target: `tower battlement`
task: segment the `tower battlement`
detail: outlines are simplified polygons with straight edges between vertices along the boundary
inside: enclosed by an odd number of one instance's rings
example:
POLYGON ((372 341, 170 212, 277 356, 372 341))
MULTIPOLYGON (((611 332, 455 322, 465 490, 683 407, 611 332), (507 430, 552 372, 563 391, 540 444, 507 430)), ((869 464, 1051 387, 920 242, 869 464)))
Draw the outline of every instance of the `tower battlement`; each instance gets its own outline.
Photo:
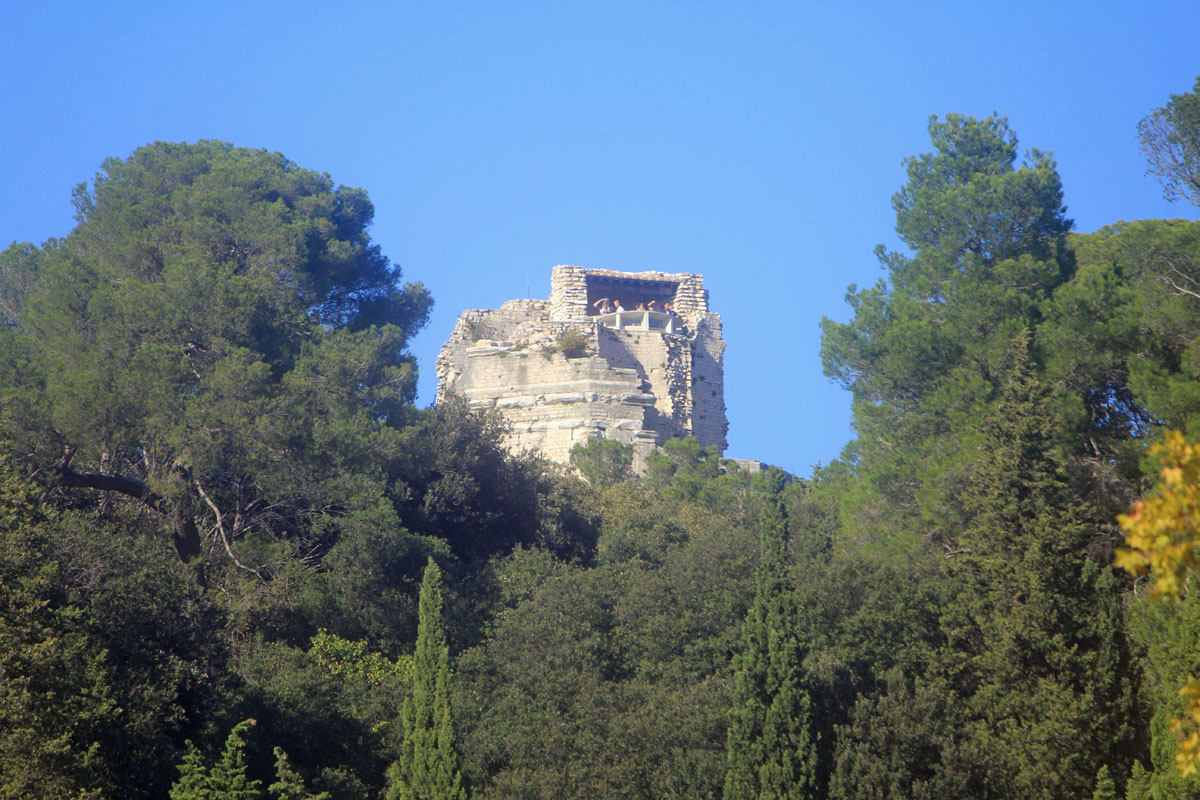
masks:
POLYGON ((625 272, 559 265, 553 269, 549 300, 512 300, 493 310, 464 310, 437 360, 438 399, 452 393, 463 396, 473 408, 496 408, 509 425, 508 446, 515 451, 533 450, 554 461, 567 462, 573 446, 596 436, 634 445, 636 467, 654 447, 673 437, 695 437, 701 446, 715 445, 724 453, 728 426, 724 406, 722 325, 719 315, 708 311, 708 295, 700 275, 687 273, 625 272), (603 301, 619 302, 624 311, 605 312, 603 301), (651 305, 656 311, 637 311, 638 304, 651 305), (672 303, 674 314, 660 310, 672 303))

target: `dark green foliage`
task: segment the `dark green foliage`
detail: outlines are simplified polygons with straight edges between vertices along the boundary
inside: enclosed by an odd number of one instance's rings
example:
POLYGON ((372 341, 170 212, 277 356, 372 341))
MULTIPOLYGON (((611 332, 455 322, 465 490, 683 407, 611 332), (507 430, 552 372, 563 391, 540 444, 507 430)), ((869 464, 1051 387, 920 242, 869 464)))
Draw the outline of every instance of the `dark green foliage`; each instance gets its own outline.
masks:
POLYGON ((727 800, 751 800, 759 798, 808 798, 816 796, 816 755, 810 716, 810 703, 802 668, 803 650, 797 638, 799 633, 798 607, 787 564, 787 530, 783 509, 783 477, 777 468, 759 479, 762 509, 760 520, 760 555, 755 602, 746 621, 742 649, 734 659, 735 685, 727 748, 728 764, 723 797, 727 800))
POLYGON ((28 486, 8 495, 0 518, 0 666, 6 677, 0 684, 0 763, 0 776, 16 788, 26 781, 40 790, 14 789, 14 796, 67 796, 90 790, 133 798, 163 796, 172 781, 171 767, 186 736, 193 735, 216 704, 216 693, 228 683, 226 646, 219 636, 226 617, 196 591, 183 567, 158 550, 147 551, 136 520, 109 519, 97 514, 58 511, 34 504, 35 490, 28 486))
MULTIPOLYGON (((1200 432, 1200 226, 1179 220, 1121 223, 1089 235, 1071 235, 1053 160, 1034 150, 1022 162, 1006 121, 953 115, 931 122, 932 152, 906 160, 908 182, 892 200, 907 253, 879 252, 888 280, 850 295, 853 320, 825 325, 825 369, 853 393, 857 440, 808 482, 749 476, 693 440, 670 440, 634 478, 627 447, 593 440, 571 456, 578 473, 505 452, 501 420, 452 397, 425 412, 412 409, 413 365, 404 348, 429 308, 423 289, 404 286, 365 234, 371 211, 365 196, 271 154, 211 142, 151 145, 106 166, 91 190, 78 193, 79 225, 65 240, 7 248, 0 260, 0 797, 368 800, 385 796, 497 798, 1014 798, 1172 800, 1200 795, 1172 766, 1177 685, 1200 670, 1200 592, 1173 604, 1145 604, 1107 568, 1118 537, 1111 518, 1142 490, 1144 447, 1160 423, 1200 432), (186 564, 154 541, 169 529, 186 564)), ((1175 96, 1162 117, 1179 129, 1190 96, 1175 96)))
POLYGON ((51 546, 51 523, 37 507, 34 487, 19 479, 8 460, 0 457, 0 676, 0 798, 34 797, 59 798, 102 796, 111 786, 112 774, 99 742, 106 729, 117 725, 122 713, 111 689, 111 666, 108 654, 89 636, 84 611, 71 603, 65 585, 67 580, 51 546))
POLYGON ((111 655, 110 688, 122 711, 119 725, 102 733, 98 747, 111 762, 112 780, 125 797, 162 797, 168 764, 176 759, 183 739, 203 731, 235 682, 229 672, 229 652, 225 634, 226 614, 191 583, 189 573, 164 550, 151 548, 149 536, 128 537, 132 531, 104 526, 92 519, 75 518, 71 527, 59 533, 60 560, 70 571, 74 603, 87 616, 90 639, 111 655))
POLYGON ((1140 800, 1165 800, 1169 798, 1196 800, 1200 797, 1200 776, 1182 777, 1175 768, 1176 734, 1170 730, 1170 720, 1184 716, 1184 705, 1178 691, 1188 677, 1200 674, 1200 592, 1196 592, 1196 578, 1192 577, 1180 602, 1140 600, 1131 608, 1131 630, 1146 649, 1147 700, 1153 714, 1150 726, 1150 750, 1141 779, 1141 794, 1130 796, 1140 800))
MULTIPOLYGON (((1128 386, 1137 401, 1148 410, 1150 418, 1192 434, 1200 413, 1200 390, 1196 389, 1200 371, 1200 325, 1197 321, 1200 296, 1200 222, 1150 220, 1107 227, 1078 241, 1081 263, 1087 263, 1094 273, 1121 279, 1120 294, 1115 294, 1112 312, 1098 315, 1101 320, 1116 320, 1123 332, 1108 342, 1097 341, 1095 351, 1124 357, 1128 386), (1136 330, 1136 339, 1130 343, 1129 328, 1136 330)), ((1086 323, 1071 318, 1070 325, 1081 327, 1086 323)))
POLYGON ((959 699, 941 682, 922 683, 911 686, 900 669, 888 672, 884 690, 856 704, 851 724, 839 730, 836 765, 830 786, 830 797, 869 800, 889 800, 893 798, 918 798, 926 800, 949 797, 970 798, 1007 795, 989 795, 985 776, 978 774, 996 754, 980 749, 977 740, 960 737, 966 726, 959 699))
POLYGON ((1184 94, 1172 94, 1166 106, 1156 109, 1138 123, 1138 132, 1142 150, 1148 161, 1148 173, 1157 177, 1163 185, 1164 195, 1168 200, 1184 199, 1200 207, 1200 77, 1191 92, 1184 94))
POLYGON ((296 576, 299 592, 292 593, 293 608, 281 615, 284 620, 304 623, 293 632, 280 631, 279 637, 296 647, 303 647, 319 627, 345 638, 370 641, 373 648, 393 655, 411 647, 417 625, 416 598, 424 565, 431 554, 448 558, 451 552, 444 540, 431 536, 420 536, 401 526, 390 503, 381 501, 339 520, 336 540, 322 560, 323 571, 314 575, 309 571, 296 576))
POLYGON ((0 326, 6 327, 15 326, 25 310, 27 298, 36 285, 38 275, 45 255, 44 251, 28 243, 14 243, 0 253, 0 326))
POLYGON ((1087 560, 1086 529, 1073 502, 1041 403, 1045 402, 1022 354, 1025 344, 1020 338, 1014 344, 1014 362, 993 414, 976 422, 977 454, 956 494, 953 543, 945 567, 960 589, 938 622, 946 643, 932 654, 919 676, 892 675, 885 696, 861 701, 852 726, 844 730, 832 792, 833 797, 1086 797, 1100 764, 1130 765, 1136 748, 1137 680, 1112 575, 1087 560), (906 749, 919 745, 924 755, 914 758, 906 749))
MULTIPOLYGON (((420 571, 431 552, 455 566, 457 555, 474 566, 457 568, 453 636, 477 642, 487 622, 487 558, 519 544, 542 545, 570 558, 590 559, 597 534, 578 481, 541 463, 516 460, 499 447, 499 426, 451 402, 423 414, 410 408, 415 379, 404 341, 423 323, 429 300, 420 286, 405 287, 365 234, 371 211, 365 196, 271 154, 208 143, 143 147, 125 162, 110 161, 90 192, 79 193, 79 224, 68 238, 37 248, 13 245, 0 258, 0 414, 5 446, 41 484, 10 543, 13 573, 2 589, 39 612, 12 617, 22 631, 0 655, 8 677, 4 731, 12 759, 1 775, 13 786, 37 785, 46 797, 92 791, 135 797, 166 795, 186 739, 209 743, 233 721, 254 715, 270 738, 293 754, 314 787, 340 798, 366 797, 381 787, 403 694, 330 672, 303 649, 321 627, 395 657, 413 646, 420 571), (149 542, 165 528, 173 532, 179 556, 205 551, 201 569, 170 564, 149 542)), ((265 785, 270 769, 267 751, 250 746, 248 767, 265 785)))
POLYGON ((702 449, 694 438, 668 440, 663 446, 647 458, 646 484, 665 498, 705 503, 718 508, 728 508, 739 495, 745 494, 748 480, 721 458, 715 446, 702 449))
POLYGON ((398 478, 403 483, 396 492, 396 505, 406 526, 415 532, 438 536, 448 543, 455 555, 470 563, 507 552, 517 545, 543 546, 566 558, 589 559, 596 537, 595 522, 583 514, 572 496, 578 483, 544 462, 514 458, 502 445, 503 425, 499 415, 473 413, 461 398, 450 397, 431 409, 423 422, 407 432, 407 462, 398 478))
POLYGON ((498 566, 501 590, 495 626, 485 644, 462 654, 459 677, 464 719, 464 764, 477 797, 606 797, 720 798, 725 766, 725 727, 732 685, 728 662, 752 597, 757 543, 732 522, 739 509, 695 506, 642 493, 630 484, 617 484, 599 494, 604 530, 599 545, 599 563, 591 569, 563 564, 541 551, 520 551, 498 566))
MULTIPOLYGON (((373 796, 383 788, 385 770, 399 739, 396 719, 408 687, 398 675, 376 683, 366 675, 336 671, 324 660, 322 651, 303 650, 282 644, 252 640, 239 645, 234 666, 242 681, 239 701, 232 714, 255 716, 259 739, 286 751, 316 789, 329 790, 336 800, 373 796)), ((271 765, 269 749, 261 745, 252 748, 250 756, 255 775, 267 782, 271 765)))
POLYGON ((465 800, 466 796, 459 767, 456 736, 451 705, 451 668, 442 615, 443 611, 441 573, 431 557, 426 568, 420 594, 418 636, 414 658, 412 695, 405 700, 402 714, 403 736, 399 759, 389 770, 387 800, 465 800))
POLYGON ((125 497, 159 513, 173 530, 177 551, 187 561, 203 551, 197 519, 214 530, 222 553, 246 540, 243 565, 257 571, 292 552, 269 535, 294 535, 305 530, 311 515, 384 489, 379 458, 395 457, 398 440, 392 428, 404 422, 416 388, 412 359, 403 353, 407 337, 425 322, 430 298, 420 285, 398 286, 399 270, 387 261, 365 233, 374 211, 362 190, 334 186, 327 176, 296 167, 280 155, 208 141, 192 145, 159 143, 139 149, 127 160, 108 160, 91 185, 76 191, 77 226, 68 238, 48 244, 13 328, 0 345, 0 409, 11 426, 16 451, 48 482, 125 497))
POLYGON ((464 749, 469 754, 465 765, 476 797, 530 796, 542 798, 577 796, 606 777, 594 758, 604 741, 607 723, 621 711, 607 682, 614 656, 606 644, 606 634, 611 631, 613 585, 597 582, 590 572, 556 563, 546 554, 535 552, 514 554, 513 563, 502 568, 507 607, 501 612, 495 630, 483 650, 469 651, 460 661, 460 679, 463 683, 464 749))
POLYGON ((599 487, 628 480, 632 475, 633 446, 611 439, 593 438, 588 439, 586 443, 575 445, 570 454, 570 463, 590 485, 599 487))
POLYGON ((909 181, 893 199, 900 237, 915 251, 913 255, 878 251, 889 281, 847 295, 855 316, 847 325, 824 320, 822 356, 827 374, 852 391, 863 484, 846 497, 853 514, 847 521, 871 537, 904 529, 909 546, 923 522, 921 495, 955 479, 956 463, 969 455, 969 444, 953 432, 992 398, 1004 367, 1008 344, 1022 329, 1032 329, 1043 317, 1043 301, 1073 273, 1073 259, 1065 244, 1071 222, 1064 217, 1062 190, 1052 158, 1033 149, 1018 169, 1016 140, 1005 120, 993 117, 981 120, 950 114, 929 124, 934 152, 905 160, 909 181))
POLYGON ((840 727, 831 797, 1086 797, 1101 764, 1112 765, 1122 781, 1138 750, 1137 675, 1113 576, 1087 556, 1111 554, 1110 513, 1126 499, 1133 472, 1120 449, 1147 419, 1126 385, 1128 350, 1138 337, 1124 314, 1129 292, 1094 271, 1077 283, 1053 160, 1035 151, 1015 170, 1016 142, 1003 120, 953 117, 930 125, 935 152, 907 161, 909 184, 894 198, 898 230, 914 255, 882 254, 890 282, 850 296, 856 317, 845 326, 826 322, 825 367, 855 393, 856 481, 843 496, 844 533, 890 562, 941 560, 941 569, 919 568, 940 585, 931 608, 894 628, 892 651, 861 678, 851 663, 846 674, 862 693, 852 717, 840 727), (1048 323, 1048 308, 1082 319, 1100 309, 1099 318, 1074 326, 1060 318, 1048 323), (1072 351, 1080 340, 1100 343, 1095 354, 1072 351), (1037 376, 1052 369, 1051 389, 1037 376))
POLYGON ((1087 558, 1087 528, 1082 508, 1074 501, 1063 459, 1056 449, 1046 395, 1031 375, 1018 338, 1007 381, 998 398, 997 414, 979 421, 981 456, 969 472, 960 500, 966 515, 957 546, 963 552, 948 564, 964 578, 965 594, 942 618, 951 651, 961 648, 970 658, 961 662, 950 661, 947 677, 958 687, 977 686, 966 707, 992 724, 1010 721, 989 738, 1002 743, 1004 779, 994 767, 989 776, 991 796, 1006 796, 1003 785, 1025 796, 1071 797, 1084 793, 1100 764, 1107 763, 1127 771, 1133 752, 1131 723, 1136 720, 1137 673, 1131 669, 1131 652, 1123 631, 1123 619, 1112 574, 1087 558))

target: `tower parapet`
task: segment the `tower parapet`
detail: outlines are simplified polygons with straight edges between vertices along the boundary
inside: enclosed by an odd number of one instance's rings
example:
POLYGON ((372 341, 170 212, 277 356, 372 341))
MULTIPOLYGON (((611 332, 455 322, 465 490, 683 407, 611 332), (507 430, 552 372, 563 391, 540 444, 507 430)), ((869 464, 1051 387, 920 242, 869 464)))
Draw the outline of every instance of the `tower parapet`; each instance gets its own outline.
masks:
POLYGON ((634 446, 636 468, 653 448, 674 437, 695 437, 701 446, 715 445, 724 453, 727 428, 723 391, 723 342, 720 316, 708 311, 708 295, 699 274, 651 272, 633 273, 559 265, 553 269, 549 300, 513 300, 496 310, 464 310, 437 360, 439 399, 451 393, 462 395, 473 408, 497 408, 509 425, 507 446, 516 451, 533 450, 552 460, 566 463, 573 445, 594 437, 614 439, 634 446), (600 302, 620 301, 623 313, 603 313, 600 302), (636 306, 653 301, 656 312, 638 312, 636 306), (673 303, 673 314, 660 310, 673 303))

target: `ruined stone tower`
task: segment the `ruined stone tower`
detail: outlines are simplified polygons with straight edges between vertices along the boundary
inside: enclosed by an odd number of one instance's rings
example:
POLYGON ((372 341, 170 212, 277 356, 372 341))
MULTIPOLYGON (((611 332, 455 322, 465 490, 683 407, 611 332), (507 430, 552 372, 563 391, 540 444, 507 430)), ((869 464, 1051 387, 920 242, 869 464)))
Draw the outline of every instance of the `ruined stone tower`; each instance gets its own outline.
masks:
POLYGON ((463 396, 473 408, 497 408, 510 426, 508 446, 516 451, 533 450, 552 460, 566 463, 572 446, 595 436, 633 444, 637 467, 653 447, 673 437, 695 437, 701 446, 716 445, 720 453, 725 451, 727 428, 723 388, 723 342, 720 316, 708 311, 708 296, 700 274, 648 272, 632 273, 559 265, 552 270, 550 300, 511 300, 496 310, 464 310, 437 360, 439 400, 451 392, 463 396), (624 311, 604 314, 595 304, 602 299, 619 300, 624 311), (632 310, 653 300, 655 311, 632 310), (672 302, 676 316, 660 310, 672 302))

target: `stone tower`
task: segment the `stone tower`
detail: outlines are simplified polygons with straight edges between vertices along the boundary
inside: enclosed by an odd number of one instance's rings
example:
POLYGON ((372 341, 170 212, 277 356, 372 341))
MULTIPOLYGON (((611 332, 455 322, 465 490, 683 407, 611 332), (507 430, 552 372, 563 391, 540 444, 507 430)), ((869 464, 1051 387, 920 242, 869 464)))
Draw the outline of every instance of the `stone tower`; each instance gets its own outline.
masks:
POLYGON ((565 463, 573 446, 592 437, 610 438, 635 446, 635 467, 639 467, 653 447, 673 437, 695 437, 701 446, 716 445, 721 454, 725 451, 727 428, 723 389, 723 342, 720 316, 708 311, 708 296, 700 274, 648 272, 632 273, 559 265, 553 269, 549 300, 509 300, 497 310, 469 310, 462 313, 437 362, 439 400, 451 392, 463 396, 473 408, 497 408, 509 425, 508 446, 515 451, 533 450, 552 460, 565 463), (604 314, 595 304, 603 298, 620 301, 624 311, 604 314), (632 310, 654 301, 656 311, 632 310), (674 304, 675 316, 661 310, 667 302, 674 304))

